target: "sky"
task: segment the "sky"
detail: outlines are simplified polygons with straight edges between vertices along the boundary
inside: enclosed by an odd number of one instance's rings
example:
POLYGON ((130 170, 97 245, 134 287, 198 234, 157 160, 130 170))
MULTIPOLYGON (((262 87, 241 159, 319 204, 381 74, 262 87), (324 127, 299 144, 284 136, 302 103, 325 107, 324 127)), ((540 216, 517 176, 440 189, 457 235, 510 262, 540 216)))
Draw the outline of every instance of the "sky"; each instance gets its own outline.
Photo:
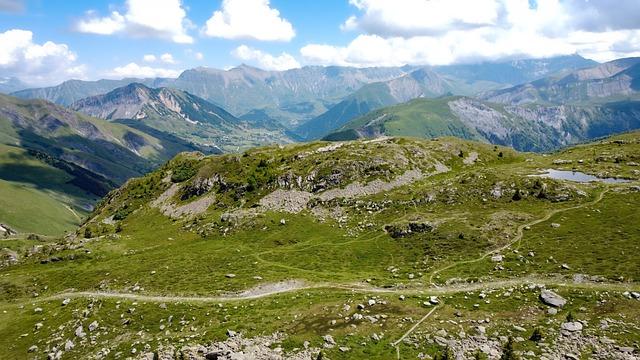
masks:
POLYGON ((284 70, 309 65, 375 66, 440 65, 576 54, 602 62, 624 57, 640 56, 640 0, 251 0, 0 0, 0 78, 15 77, 31 85, 52 85, 68 79, 86 79, 141 77, 176 77, 185 69, 202 66, 226 69, 243 63, 270 70, 284 70))

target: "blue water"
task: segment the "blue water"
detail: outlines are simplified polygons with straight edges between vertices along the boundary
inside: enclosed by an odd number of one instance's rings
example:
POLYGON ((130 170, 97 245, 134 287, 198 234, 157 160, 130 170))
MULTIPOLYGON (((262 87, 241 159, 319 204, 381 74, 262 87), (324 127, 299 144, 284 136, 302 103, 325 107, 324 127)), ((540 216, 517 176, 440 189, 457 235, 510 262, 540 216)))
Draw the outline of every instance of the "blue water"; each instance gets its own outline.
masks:
POLYGON ((620 183, 630 182, 630 180, 614 178, 601 178, 588 174, 576 171, 567 171, 551 169, 546 169, 544 174, 537 175, 533 175, 536 176, 560 180, 565 180, 584 183, 589 182, 620 183))

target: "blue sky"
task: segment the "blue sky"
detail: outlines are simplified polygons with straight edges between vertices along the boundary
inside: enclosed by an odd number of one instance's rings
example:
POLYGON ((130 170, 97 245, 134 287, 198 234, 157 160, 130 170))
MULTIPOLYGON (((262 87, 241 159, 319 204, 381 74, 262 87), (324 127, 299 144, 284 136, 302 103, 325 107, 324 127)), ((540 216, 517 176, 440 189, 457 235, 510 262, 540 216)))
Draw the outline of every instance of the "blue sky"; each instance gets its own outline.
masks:
POLYGON ((164 65, 169 68, 183 69, 200 66, 223 68, 236 65, 243 61, 231 55, 232 50, 243 44, 269 52, 277 53, 286 52, 294 53, 311 39, 322 42, 347 41, 347 36, 339 28, 340 23, 347 17, 350 11, 348 2, 340 0, 306 1, 293 1, 279 0, 271 1, 272 6, 278 9, 284 18, 292 19, 297 35, 290 41, 265 42, 248 39, 239 40, 205 37, 199 36, 200 28, 220 6, 222 1, 184 1, 188 16, 195 27, 190 32, 194 38, 194 44, 181 44, 152 37, 134 37, 123 34, 108 36, 77 32, 74 28, 76 23, 86 17, 86 12, 93 10, 106 16, 112 8, 120 8, 124 11, 124 1, 90 1, 38 0, 25 2, 23 11, 13 12, 0 12, 0 32, 12 29, 25 29, 33 32, 34 43, 42 43, 49 41, 68 45, 77 55, 80 62, 88 64, 93 72, 106 72, 116 66, 134 62, 141 63, 144 55, 153 54, 157 56, 167 53, 172 54, 179 66, 164 65), (194 53, 202 53, 202 61, 195 58, 194 53))
POLYGON ((545 57, 576 53, 600 61, 640 54, 640 0, 618 0, 613 8, 608 0, 282 0, 113 0, 102 1, 27 0, 0 0, 0 47, 6 55, 0 54, 0 77, 17 77, 33 85, 53 84, 69 78, 85 79, 157 76, 176 76, 182 70, 199 66, 226 68, 244 63, 272 70, 282 70, 306 65, 397 66, 405 64, 434 65, 519 58, 545 57))

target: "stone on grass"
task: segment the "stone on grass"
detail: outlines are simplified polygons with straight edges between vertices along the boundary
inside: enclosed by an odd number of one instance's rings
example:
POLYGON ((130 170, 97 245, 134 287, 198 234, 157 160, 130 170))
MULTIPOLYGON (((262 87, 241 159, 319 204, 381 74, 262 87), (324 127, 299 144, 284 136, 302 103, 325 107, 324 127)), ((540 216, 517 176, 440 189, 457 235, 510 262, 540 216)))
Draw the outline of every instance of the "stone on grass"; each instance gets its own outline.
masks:
POLYGON ((584 328, 583 327, 582 323, 575 321, 577 322, 566 322, 561 325, 561 329, 564 330, 571 332, 577 332, 582 330, 584 328))
POLYGON ((75 345, 71 340, 67 340, 64 347, 65 351, 69 351, 73 349, 75 346, 75 345))
POLYGON ((78 337, 83 338, 86 336, 86 333, 85 333, 83 328, 81 324, 80 326, 77 327, 75 331, 75 335, 78 337))
POLYGON ((565 299, 559 295, 552 291, 548 290, 543 290, 540 295, 540 297, 541 301, 547 305, 555 307, 563 307, 566 303, 566 299, 565 299))
POLYGON ((325 344, 324 345, 325 347, 330 348, 336 345, 336 343, 332 336, 330 335, 325 335, 321 338, 323 338, 325 344))
POLYGON ((88 330, 91 332, 95 331, 98 327, 99 325, 97 321, 93 321, 90 325, 89 323, 88 330))

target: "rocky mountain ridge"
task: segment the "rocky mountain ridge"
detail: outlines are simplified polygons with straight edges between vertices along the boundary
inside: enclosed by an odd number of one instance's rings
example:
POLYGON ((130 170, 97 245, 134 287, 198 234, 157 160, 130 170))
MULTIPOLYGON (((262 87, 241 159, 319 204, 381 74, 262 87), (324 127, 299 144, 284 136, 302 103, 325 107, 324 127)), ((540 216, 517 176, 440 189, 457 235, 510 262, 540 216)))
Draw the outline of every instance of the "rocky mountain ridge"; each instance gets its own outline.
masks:
POLYGON ((523 106, 510 105, 505 106, 465 97, 451 97, 436 99, 419 99, 403 104, 377 110, 352 121, 336 132, 327 136, 327 139, 338 140, 385 136, 415 136, 419 137, 458 136, 512 147, 525 151, 547 151, 608 135, 640 128, 640 103, 634 101, 588 106, 565 105, 549 106, 534 104, 523 106))
POLYGON ((117 89, 103 95, 99 95, 80 100, 70 106, 75 110, 93 116, 114 121, 124 121, 131 126, 143 125, 155 129, 169 133, 183 139, 206 146, 235 151, 239 147, 252 146, 271 143, 286 143, 291 141, 281 128, 265 128, 251 122, 240 120, 221 108, 198 97, 183 91, 170 88, 150 88, 142 84, 134 83, 117 89))

